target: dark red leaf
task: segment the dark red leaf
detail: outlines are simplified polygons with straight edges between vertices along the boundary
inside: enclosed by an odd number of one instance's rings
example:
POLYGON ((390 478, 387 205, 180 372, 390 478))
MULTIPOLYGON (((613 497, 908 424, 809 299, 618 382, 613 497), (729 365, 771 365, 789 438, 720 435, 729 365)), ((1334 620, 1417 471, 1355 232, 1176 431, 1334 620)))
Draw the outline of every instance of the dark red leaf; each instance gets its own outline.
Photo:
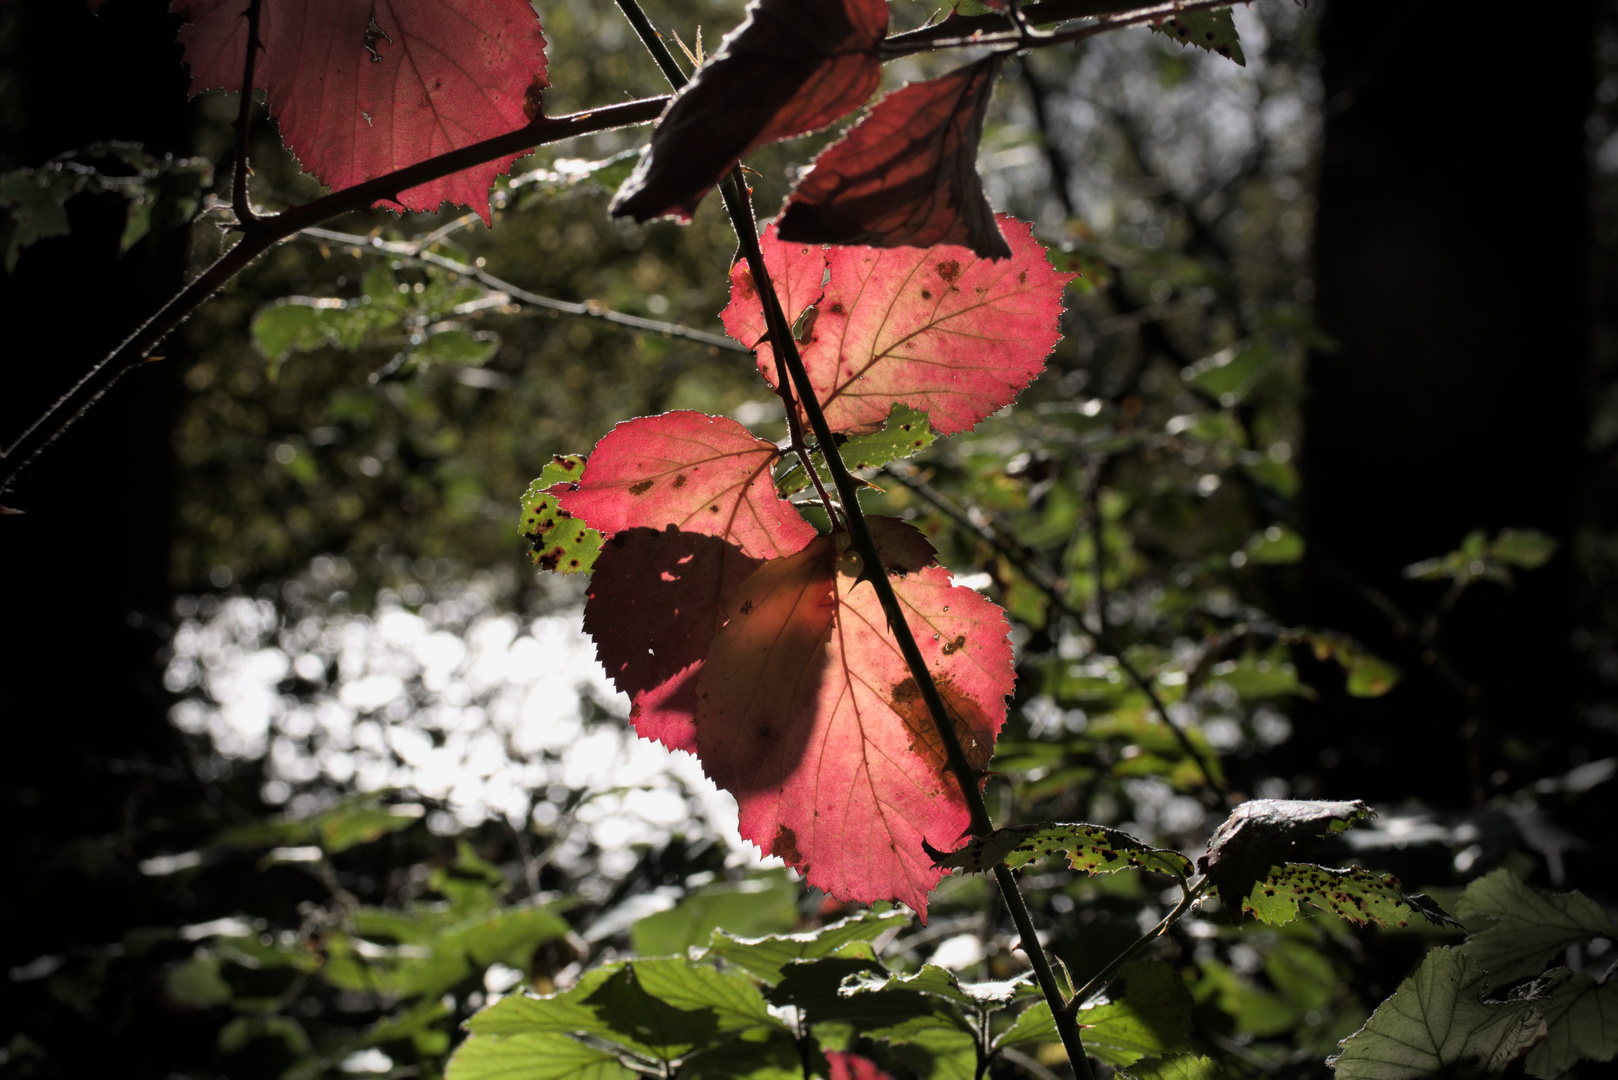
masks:
POLYGON ((959 244, 988 259, 1008 259, 1012 254, 997 226, 975 165, 985 114, 1003 58, 996 54, 937 79, 908 85, 883 98, 845 137, 818 156, 813 167, 791 195, 779 223, 779 236, 786 241, 887 247, 959 244))
MULTIPOLYGON (((526 125, 525 104, 548 85, 542 31, 528 0, 276 0, 263 4, 260 31, 264 46, 255 77, 288 146, 314 175, 333 188, 342 188, 526 125)), ((174 0, 172 10, 187 21, 178 34, 192 75, 191 91, 240 90, 246 47, 245 0, 174 0)), ((430 212, 446 201, 476 207, 488 224, 488 191, 495 177, 516 159, 514 154, 399 193, 398 206, 430 212)))
POLYGON ((610 538, 596 561, 585 611, 585 627, 597 644, 597 655, 616 687, 632 699, 632 720, 641 735, 677 750, 694 751, 695 679, 732 594, 765 559, 794 553, 814 538, 815 530, 775 491, 770 471, 779 454, 774 444, 755 438, 737 422, 688 410, 623 422, 596 445, 574 490, 557 492, 561 508, 610 538))
POLYGON ((878 87, 881 66, 875 48, 886 32, 888 15, 885 0, 753 0, 745 22, 725 38, 719 50, 673 99, 654 132, 647 153, 614 199, 610 212, 642 222, 670 214, 687 221, 701 197, 751 148, 821 128, 863 104, 878 87))

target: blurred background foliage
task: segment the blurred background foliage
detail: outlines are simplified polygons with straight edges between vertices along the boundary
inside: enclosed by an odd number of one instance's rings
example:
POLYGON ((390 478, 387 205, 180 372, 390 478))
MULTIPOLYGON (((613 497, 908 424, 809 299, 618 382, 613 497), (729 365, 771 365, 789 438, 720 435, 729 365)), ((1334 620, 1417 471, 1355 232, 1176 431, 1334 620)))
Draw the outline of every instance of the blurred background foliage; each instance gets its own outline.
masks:
MULTIPOLYGON (((1 1075, 439 1076, 458 1028, 479 1007, 524 987, 545 994, 630 953, 669 955, 706 942, 714 927, 740 936, 809 928, 847 914, 743 847, 733 808, 691 763, 625 737, 621 702, 579 638, 580 582, 532 573, 516 528, 517 503, 557 453, 586 453, 615 421, 681 407, 734 416, 778 438, 781 412, 717 322, 735 244, 715 199, 687 227, 610 222, 604 212, 644 129, 546 148, 497 190, 494 229, 457 214, 351 216, 283 245, 229 285, 19 495, 28 516, 4 532, 8 658, 16 689, 5 783, 14 829, 7 846, 1 1075)), ((1477 175, 1396 156, 1355 175, 1379 85, 1399 88, 1406 52, 1437 73, 1435 95, 1496 77, 1481 30, 1435 28, 1439 4, 1384 26, 1361 20, 1363 5, 1263 3, 1237 12, 1247 67, 1139 30, 1038 53, 1009 66, 991 109, 979 166, 997 208, 1035 222, 1053 257, 1078 278, 1048 370, 1011 411, 874 471, 867 509, 914 519, 963 580, 1007 606, 1019 651, 1018 689, 987 788, 997 822, 1095 821, 1195 854, 1233 797, 1365 797, 1378 801, 1377 823, 1320 847, 1451 901, 1465 882, 1499 866, 1609 902, 1618 731, 1618 12, 1610 2, 1583 6, 1543 57, 1573 95, 1453 121, 1451 136, 1502 160, 1518 154, 1537 108, 1560 134, 1555 162, 1536 149, 1521 165, 1563 186, 1510 198, 1477 175), (1345 250, 1361 227, 1331 176, 1423 176, 1474 225, 1432 242, 1455 251, 1442 281, 1470 287, 1464 306, 1442 291, 1378 295, 1342 267, 1375 281, 1398 280, 1414 249, 1345 250), (1399 356, 1392 371, 1363 342, 1464 338, 1463 368, 1399 356), (1542 340, 1501 359, 1469 343, 1536 325, 1542 340), (1554 262, 1512 249, 1513 237, 1555 233, 1568 252, 1554 262), (1468 387, 1494 385, 1509 407, 1480 405, 1468 387), (1476 420, 1479 434, 1448 433, 1455 414, 1476 420)), ((227 195, 234 99, 211 95, 186 104, 162 5, 113 0, 101 15, 25 0, 0 11, 0 169, 29 169, 100 139, 139 138, 151 153, 215 162, 213 195, 227 195), (71 78, 40 43, 76 40, 71 78)), ((1255 930, 1207 903, 1155 951, 1182 971, 1195 1003, 1194 1043, 1246 1076, 1327 1076, 1323 1061, 1437 939, 1437 930, 1353 931, 1318 919, 1255 930)), ((15 325, 54 335, 48 356, 9 349, 7 432, 20 429, 165 283, 219 250, 218 220, 205 212, 188 232, 151 215, 151 236, 128 236, 128 184, 90 185, 69 204, 72 233, 21 249, 5 305, 15 325)), ((1081 983, 1154 923, 1176 899, 1134 877, 1081 878, 1044 864, 1023 875, 1049 945, 1081 983)), ((550 45, 549 112, 665 92, 641 47, 612 6, 557 1, 540 11, 550 45)), ((884 963, 899 971, 937 962, 967 978, 1006 979, 1024 967, 1013 931, 982 879, 945 879, 927 926, 880 939, 884 963)), ((264 124, 256 130, 253 194, 271 210, 318 194, 264 124)), ((768 216, 832 132, 752 155, 760 216, 768 216)), ((741 16, 735 1, 646 5, 655 24, 711 48, 741 16)), ((886 87, 945 69, 951 57, 922 57, 888 68, 886 87)), ((995 1075, 1049 1075, 1036 1046, 995 1075)), ((1593 974, 1610 967, 1609 942, 1580 957, 1593 974)), ((893 4, 895 23, 919 25, 930 9, 893 4)))

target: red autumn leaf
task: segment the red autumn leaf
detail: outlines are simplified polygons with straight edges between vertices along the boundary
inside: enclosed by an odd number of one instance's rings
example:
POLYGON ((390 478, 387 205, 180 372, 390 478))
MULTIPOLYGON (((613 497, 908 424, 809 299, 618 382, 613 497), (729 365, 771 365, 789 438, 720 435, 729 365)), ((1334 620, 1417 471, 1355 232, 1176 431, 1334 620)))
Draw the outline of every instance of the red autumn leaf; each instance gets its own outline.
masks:
POLYGON ((829 1072, 829 1080, 892 1080, 891 1075, 869 1059, 857 1054, 834 1051, 825 1051, 829 1072))
POLYGON ((745 20, 672 101, 654 130, 648 151, 612 202, 611 213, 642 222, 670 214, 687 221, 699 200, 743 155, 757 146, 822 128, 865 102, 879 85, 881 64, 875 48, 886 33, 888 16, 886 0, 753 0, 745 20))
MULTIPOLYGON (((782 244, 778 239, 776 224, 772 223, 762 233, 761 244, 765 265, 783 309, 794 320, 809 306, 817 302, 822 292, 825 260, 819 246, 782 244)), ((767 327, 752 275, 745 261, 738 260, 731 269, 732 299, 720 316, 727 333, 734 339, 750 347, 756 346, 766 334, 767 327)))
MULTIPOLYGON (((818 538, 797 554, 765 563, 733 596, 698 682, 697 751, 709 776, 739 799, 741 835, 799 868, 809 883, 847 901, 900 900, 926 918, 927 895, 942 876, 925 853, 922 842, 955 844, 970 820, 937 730, 894 640, 871 585, 858 581, 859 557, 848 552, 846 534, 818 538)), ((988 762, 1015 679, 1003 611, 970 589, 953 585, 919 532, 894 519, 872 518, 871 525, 891 580, 974 769, 988 762)))
MULTIPOLYGON (((779 259, 791 280, 807 280, 829 269, 830 276, 816 304, 817 318, 800 352, 832 430, 864 433, 878 429, 895 401, 928 412, 931 426, 943 436, 964 431, 1012 401, 1039 372, 1059 336, 1062 291, 1075 274, 1055 272, 1027 223, 999 214, 996 221, 1013 254, 1009 260, 988 261, 957 245, 891 249, 835 247, 823 251, 787 243, 768 230, 764 238, 766 259, 779 259)), ((770 345, 757 346, 759 370, 773 386, 777 378, 770 345)), ((732 309, 758 305, 733 273, 732 309)), ((795 321, 803 311, 796 293, 784 314, 795 321)), ((727 310, 727 326, 752 327, 752 322, 727 310)))
MULTIPOLYGON (((262 4, 260 36, 265 45, 254 74, 289 148, 321 182, 340 189, 525 125, 546 82, 545 41, 529 0, 477 0, 476 4, 445 0, 276 0, 262 4)), ((191 92, 241 89, 247 33, 244 0, 174 0, 172 10, 187 20, 178 35, 192 73, 191 92)), ((400 192, 397 203, 410 210, 432 211, 445 201, 476 207, 488 224, 488 190, 518 154, 400 192)))
POLYGON ((695 679, 730 596, 764 560, 794 553, 814 538, 815 530, 775 492, 770 471, 779 453, 773 444, 756 438, 735 421, 685 410, 621 423, 596 445, 574 490, 557 492, 561 508, 609 537, 594 567, 584 625, 597 644, 598 657, 617 688, 632 698, 632 718, 639 734, 678 750, 694 750, 695 679))
POLYGON ((1005 259, 1012 254, 999 230, 975 166, 986 110, 1003 59, 998 53, 937 79, 905 86, 883 98, 844 138, 821 153, 791 196, 779 220, 780 237, 789 241, 886 247, 961 244, 984 258, 1005 259))

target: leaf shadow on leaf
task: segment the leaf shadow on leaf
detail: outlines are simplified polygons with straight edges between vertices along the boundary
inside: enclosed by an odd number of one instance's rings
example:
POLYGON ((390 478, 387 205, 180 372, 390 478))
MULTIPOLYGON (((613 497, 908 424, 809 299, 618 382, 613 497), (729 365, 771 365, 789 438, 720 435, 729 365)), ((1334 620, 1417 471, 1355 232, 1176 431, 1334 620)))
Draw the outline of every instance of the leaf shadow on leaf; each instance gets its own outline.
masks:
POLYGON ((762 564, 737 546, 717 537, 670 528, 634 528, 620 531, 604 545, 593 573, 583 626, 597 644, 597 656, 616 687, 632 699, 631 719, 640 735, 676 750, 694 751, 698 675, 732 594, 762 564))

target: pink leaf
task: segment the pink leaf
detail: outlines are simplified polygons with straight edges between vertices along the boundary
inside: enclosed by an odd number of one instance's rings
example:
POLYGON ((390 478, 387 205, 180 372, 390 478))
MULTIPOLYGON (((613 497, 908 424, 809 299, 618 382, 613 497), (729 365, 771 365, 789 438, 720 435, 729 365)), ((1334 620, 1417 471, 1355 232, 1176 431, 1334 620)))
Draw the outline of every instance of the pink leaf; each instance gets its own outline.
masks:
POLYGON ((576 490, 561 495, 560 506, 606 536, 632 527, 665 528, 719 537, 755 559, 772 558, 798 551, 814 537, 815 531, 788 502, 777 497, 769 472, 781 453, 774 444, 757 438, 736 421, 692 411, 677 411, 620 423, 599 442, 587 461, 576 490))
MULTIPOLYGON (((816 302, 822 293, 825 259, 819 245, 786 244, 779 242, 776 225, 772 222, 760 237, 765 265, 787 318, 794 323, 803 310, 816 302)), ((767 328, 755 283, 746 262, 738 260, 731 269, 732 300, 721 313, 721 321, 730 337, 750 347, 756 347, 765 336, 767 328)))
POLYGON ((1011 253, 997 226, 975 166, 986 110, 1003 57, 995 54, 942 77, 904 87, 882 99, 847 135, 818 156, 812 169, 792 193, 779 221, 780 236, 791 241, 895 247, 963 244, 984 258, 1009 258, 1011 253))
MULTIPOLYGON (((698 752, 710 777, 738 798, 742 836, 801 869, 809 883, 848 901, 900 900, 926 916, 927 895, 942 875, 926 855, 921 842, 955 844, 970 822, 956 779, 947 767, 942 741, 895 642, 870 584, 856 581, 860 568, 841 534, 817 539, 797 554, 767 562, 734 594, 700 677, 696 735, 698 752)), ((974 768, 984 768, 1005 715, 1004 700, 1014 686, 1005 614, 971 589, 951 585, 949 572, 933 564, 931 548, 915 529, 889 518, 870 519, 896 592, 974 768)))
MULTIPOLYGON (((526 125, 547 82, 542 32, 528 0, 275 0, 263 4, 260 32, 265 48, 258 61, 255 84, 263 90, 288 146, 320 181, 339 189, 526 125)), ((178 34, 192 73, 191 91, 240 90, 247 33, 244 0, 174 0, 171 9, 187 21, 178 34)), ((489 222, 488 193, 494 179, 520 155, 511 155, 399 193, 396 203, 410 210, 433 211, 446 201, 473 206, 489 222)))
POLYGON ((632 699, 632 718, 639 734, 678 750, 694 750, 695 679, 731 595, 765 559, 793 553, 815 538, 815 530, 775 492, 770 471, 779 453, 773 444, 757 439, 734 421, 686 411, 623 422, 596 445, 574 490, 558 492, 560 507, 610 538, 596 562, 585 612, 585 628, 596 642, 598 657, 615 685, 632 699))
MULTIPOLYGON (((861 433, 877 430, 895 402, 927 411, 932 427, 944 436, 965 431, 1010 402, 1038 375, 1060 335, 1061 294, 1075 274, 1055 272, 1028 225, 1003 214, 996 219, 1013 256, 995 262, 979 258, 966 249, 945 244, 926 249, 833 248, 807 252, 766 232, 766 257, 782 259, 790 280, 807 280, 828 269, 830 277, 816 304, 816 321, 800 352, 832 430, 861 433)), ((777 382, 772 349, 766 343, 757 348, 759 370, 773 386, 777 382)), ((733 274, 731 308, 757 307, 733 274)), ((727 323, 750 328, 756 324, 727 310, 727 323)), ((796 294, 785 315, 795 321, 802 312, 796 294)))
POLYGON ((892 1076, 869 1059, 857 1054, 834 1051, 825 1051, 829 1072, 829 1080, 893 1080, 892 1076))
POLYGON ((881 65, 875 48, 886 32, 888 16, 885 0, 753 0, 745 22, 726 37, 718 51, 674 98, 654 132, 646 155, 613 201, 611 213, 641 221, 671 214, 687 221, 699 200, 738 159, 757 146, 821 128, 864 103, 879 85, 881 65))

